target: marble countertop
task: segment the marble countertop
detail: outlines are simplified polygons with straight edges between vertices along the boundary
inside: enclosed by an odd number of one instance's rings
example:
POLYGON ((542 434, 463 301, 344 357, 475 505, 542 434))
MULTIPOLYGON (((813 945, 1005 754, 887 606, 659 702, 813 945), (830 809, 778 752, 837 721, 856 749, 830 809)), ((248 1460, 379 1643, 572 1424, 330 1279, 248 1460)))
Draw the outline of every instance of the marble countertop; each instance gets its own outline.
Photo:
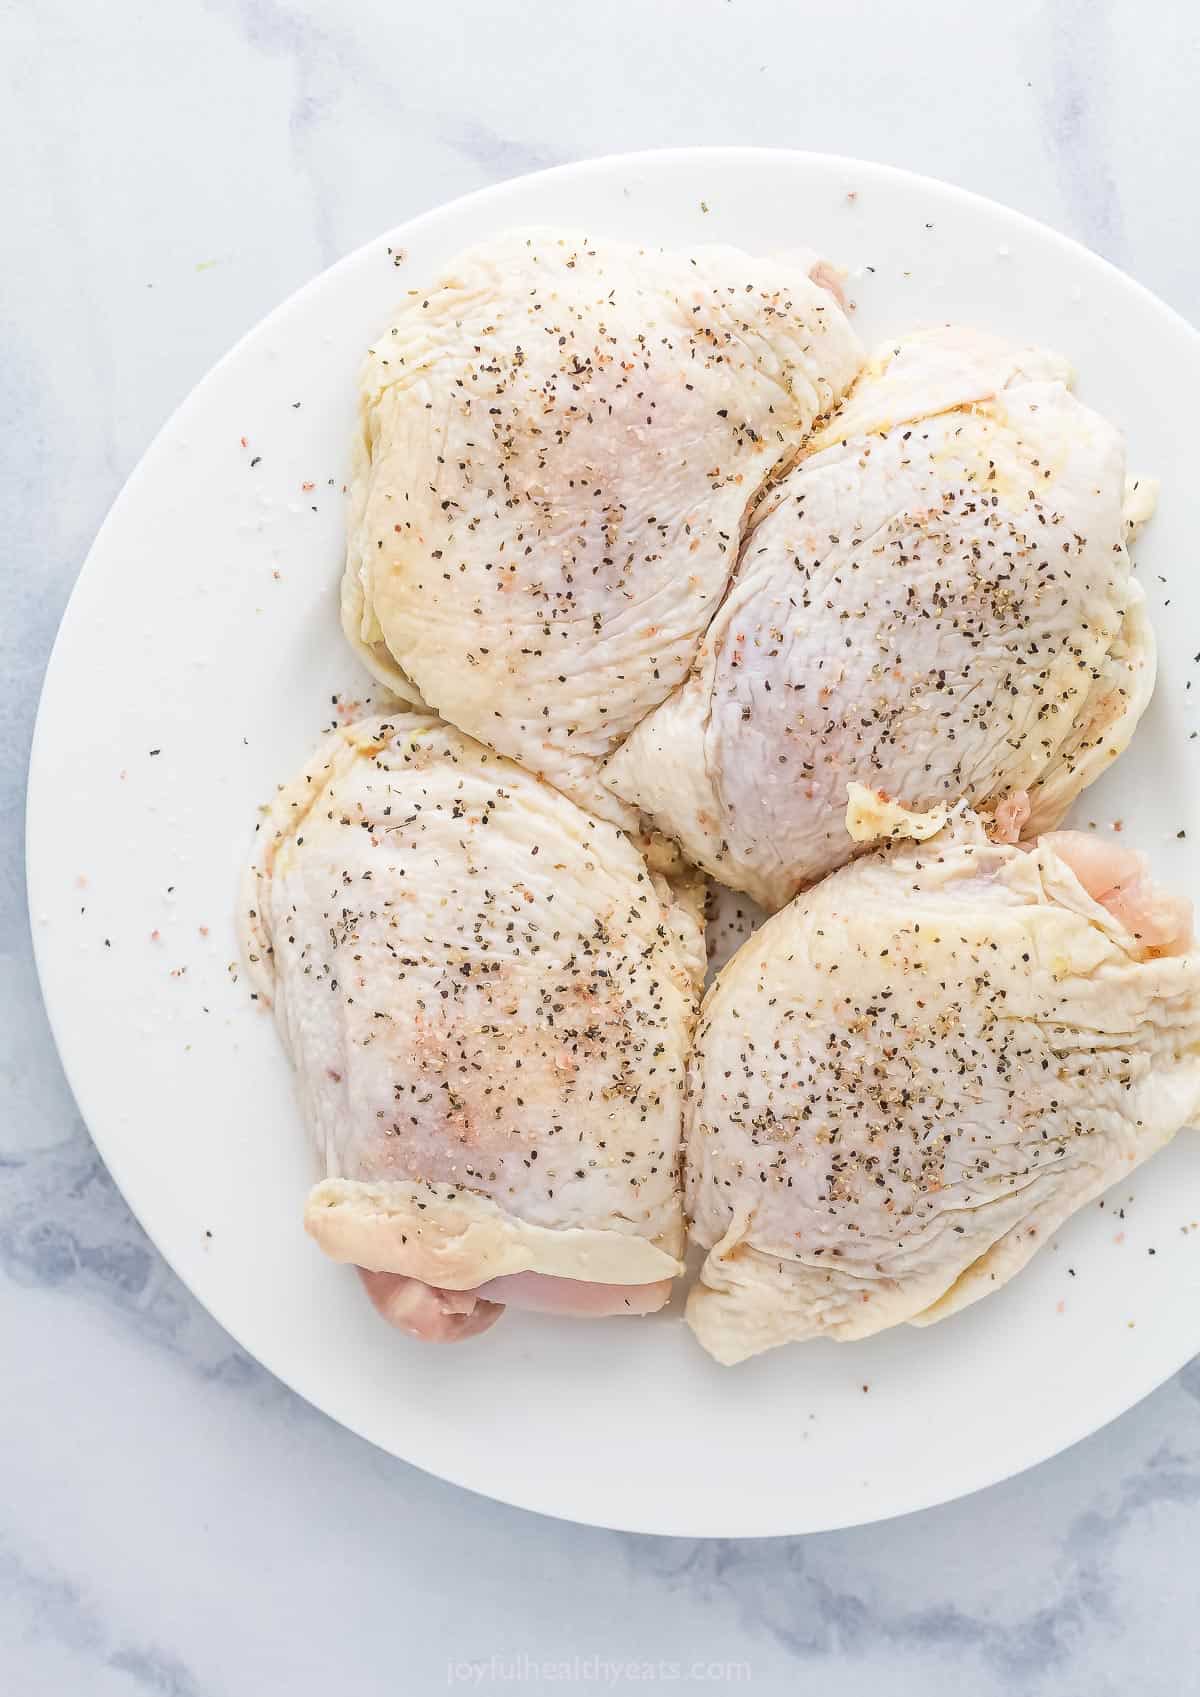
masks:
POLYGON ((33 975, 22 885, 21 824, 28 742, 42 673, 63 604, 102 516, 164 416, 236 337, 305 279, 382 228, 465 190, 556 162, 639 147, 721 142, 799 146, 875 158, 949 178, 1054 223, 1129 269, 1192 320, 1200 322, 1200 244, 1188 189, 1200 142, 1200 42, 1187 7, 1170 0, 1010 0, 1003 6, 778 0, 455 0, 451 4, 338 6, 332 0, 14 1, 0 15, 6 210, 0 315, 5 568, 0 589, 0 1326, 0 1688, 16 1697, 235 1697, 404 1694, 454 1688, 703 1684, 838 1697, 965 1690, 973 1697, 1182 1693, 1193 1688, 1200 1635, 1194 1563, 1200 1515, 1200 1361, 1102 1434, 1025 1476, 962 1503, 874 1528, 795 1540, 691 1542, 618 1535, 556 1523, 474 1498, 388 1458, 316 1414, 234 1347, 163 1265, 105 1173, 62 1078, 33 975))

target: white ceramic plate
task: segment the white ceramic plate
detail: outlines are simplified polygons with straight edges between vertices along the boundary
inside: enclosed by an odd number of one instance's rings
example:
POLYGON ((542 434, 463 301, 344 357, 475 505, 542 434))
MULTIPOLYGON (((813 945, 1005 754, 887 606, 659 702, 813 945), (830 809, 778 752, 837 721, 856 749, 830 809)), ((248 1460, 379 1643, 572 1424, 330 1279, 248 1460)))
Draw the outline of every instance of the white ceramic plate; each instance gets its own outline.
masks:
POLYGON ((932 1330, 899 1329, 865 1344, 793 1347, 725 1371, 702 1355, 676 1312, 652 1321, 557 1322, 517 1315, 463 1348, 427 1348, 384 1329, 349 1271, 323 1261, 299 1226, 310 1163, 275 1031, 235 979, 234 887, 260 802, 299 768, 339 695, 352 700, 366 682, 343 646, 335 608, 358 358, 402 291, 428 280, 465 243, 522 223, 559 223, 660 244, 728 240, 754 250, 815 245, 848 265, 865 338, 951 317, 1045 343, 1074 359, 1081 395, 1125 425, 1132 466, 1159 474, 1165 494, 1138 555, 1163 650, 1159 693, 1128 756, 1081 802, 1080 818, 1125 824, 1167 880, 1199 898, 1194 675, 1200 613, 1194 554, 1200 526, 1192 397, 1200 391, 1200 339, 1176 315, 1093 255, 1022 217, 952 188, 878 166, 818 156, 745 150, 696 150, 593 161, 505 184, 432 212, 355 253, 292 298, 235 348, 180 407, 128 483, 92 548, 61 629, 42 699, 31 774, 28 850, 33 928, 51 1020, 82 1112, 130 1204, 182 1279, 241 1344, 314 1404, 391 1452, 450 1480, 534 1510, 599 1524, 671 1534, 772 1535, 871 1521, 967 1493, 1049 1456, 1128 1408, 1200 1348, 1200 1145, 1190 1134, 1077 1220, 1001 1293, 932 1330))

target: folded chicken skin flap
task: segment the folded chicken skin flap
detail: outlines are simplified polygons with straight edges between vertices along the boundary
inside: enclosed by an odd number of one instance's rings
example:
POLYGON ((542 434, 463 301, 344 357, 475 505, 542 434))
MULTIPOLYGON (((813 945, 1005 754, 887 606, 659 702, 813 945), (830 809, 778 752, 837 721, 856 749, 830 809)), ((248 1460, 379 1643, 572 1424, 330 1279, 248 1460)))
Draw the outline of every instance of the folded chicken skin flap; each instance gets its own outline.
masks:
POLYGON ((910 813, 930 814, 963 801, 992 809, 1017 790, 1028 793, 1031 832, 1057 824, 1073 800, 1125 747, 1154 687, 1154 643, 1125 546, 1132 520, 1146 515, 1136 490, 1128 503, 1120 433, 1070 394, 1065 364, 1052 355, 953 327, 902 337, 875 356, 839 410, 809 440, 795 467, 764 500, 742 549, 736 576, 687 680, 638 726, 602 769, 605 781, 713 876, 774 909, 858 852, 844 821, 848 784, 876 790, 910 813))
POLYGON ((637 815, 595 779, 595 765, 684 677, 732 571, 744 522, 759 488, 848 387, 863 357, 847 317, 812 259, 774 260, 716 246, 672 253, 553 229, 497 236, 462 255, 432 287, 412 292, 372 348, 363 371, 342 604, 346 634, 372 670, 407 701, 421 703, 615 821, 636 825, 637 815))
POLYGON ((695 889, 684 879, 679 898, 627 837, 528 773, 427 715, 377 716, 329 736, 302 777, 281 791, 264 818, 246 896, 246 952, 262 996, 272 1002, 323 1174, 308 1200, 306 1226, 325 1251, 366 1270, 372 1298, 397 1322, 428 1335, 465 1335, 481 1286, 543 1308, 565 1294, 538 1292, 536 1276, 595 1288, 573 1304, 583 1312, 639 1310, 627 1287, 656 1290, 660 1306, 679 1267, 683 1230, 677 1172, 686 1063, 703 960, 695 889), (387 1283, 387 1275, 426 1286, 422 1292, 387 1283))
POLYGON ((1168 1142, 1200 1109, 1200 957, 1191 950, 1191 908, 1155 888, 1142 857, 1080 833, 1056 833, 1028 849, 991 842, 980 819, 960 812, 938 836, 868 853, 777 912, 731 960, 706 998, 691 1062, 687 1130, 687 1203, 694 1239, 708 1253, 686 1315, 701 1344, 721 1362, 732 1363, 789 1340, 863 1338, 899 1322, 930 1323, 997 1288, 1018 1271, 1067 1217, 1168 1142))

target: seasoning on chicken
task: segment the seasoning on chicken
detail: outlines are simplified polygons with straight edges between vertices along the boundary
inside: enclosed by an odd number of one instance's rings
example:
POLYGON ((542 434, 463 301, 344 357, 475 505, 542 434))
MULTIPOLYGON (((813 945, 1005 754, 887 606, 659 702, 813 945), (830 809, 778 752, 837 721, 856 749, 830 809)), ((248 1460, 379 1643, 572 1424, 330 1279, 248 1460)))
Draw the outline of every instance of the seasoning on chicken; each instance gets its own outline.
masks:
POLYGON ((1057 824, 1073 800, 1125 748, 1154 686, 1154 643, 1124 541, 1132 520, 1146 517, 1145 485, 1126 494, 1123 442, 1117 430, 1073 397, 1060 359, 971 331, 948 328, 902 337, 871 362, 841 408, 809 441, 798 463, 765 500, 742 550, 737 575, 687 681, 638 727, 604 767, 604 779, 714 876, 773 909, 858 852, 845 818, 848 786, 860 786, 911 817, 930 816, 907 834, 928 834, 959 801, 998 813, 997 834, 1011 834, 1019 809, 1027 836, 1057 824))
POLYGON ((595 781, 595 765, 685 676, 734 566, 746 513, 767 479, 846 389, 861 363, 860 345, 833 293, 810 278, 808 261, 768 260, 722 246, 667 252, 541 229, 495 238, 464 254, 432 288, 414 291, 372 350, 364 368, 343 597, 343 627, 369 667, 407 702, 426 703, 451 722, 615 821, 636 824, 636 814, 595 781))
POLYGON ((580 1314, 647 1313, 667 1301, 683 1242, 678 1166, 686 1061, 704 962, 697 891, 669 887, 621 831, 588 815, 552 787, 431 717, 403 713, 361 721, 328 737, 307 769, 268 808, 246 896, 245 953, 295 1067, 300 1098, 323 1175, 307 1199, 306 1227, 326 1254, 359 1267, 376 1307, 402 1329, 430 1339, 466 1337, 491 1325, 506 1304, 580 1314))
POLYGON ((1191 951, 1191 908, 1156 891, 1139 856, 1072 831, 1046 837, 1028 850, 990 841, 979 818, 962 812, 930 842, 903 841, 861 857, 782 909, 737 953, 706 998, 689 1074, 687 1202, 694 1238, 708 1253, 686 1314, 699 1340, 720 1362, 733 1363, 776 1345, 816 1337, 859 1339, 901 1322, 928 1325, 1005 1284, 1069 1216, 1162 1147, 1200 1111, 1200 955, 1191 951))

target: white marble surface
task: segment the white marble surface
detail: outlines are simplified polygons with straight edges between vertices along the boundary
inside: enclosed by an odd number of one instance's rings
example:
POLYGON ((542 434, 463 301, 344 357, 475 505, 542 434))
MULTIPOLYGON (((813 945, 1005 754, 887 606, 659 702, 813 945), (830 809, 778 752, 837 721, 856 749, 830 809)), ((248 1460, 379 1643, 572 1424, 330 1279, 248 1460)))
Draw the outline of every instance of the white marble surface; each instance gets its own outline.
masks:
POLYGON ((707 1684, 844 1697, 866 1694, 1185 1694, 1197 1685, 1196 1537, 1200 1526, 1200 1362, 1106 1432, 1027 1476, 957 1505, 872 1529, 793 1541, 682 1543, 576 1529, 477 1500, 388 1459, 312 1412, 237 1350, 162 1265, 104 1172, 62 1080, 30 963, 19 844, 24 774, 36 696, 60 610, 102 515, 162 418, 237 335, 312 273, 383 227, 464 190, 553 162, 638 147, 713 141, 789 145, 875 157, 956 180, 1059 225, 1131 270, 1193 320, 1200 320, 1200 251, 1190 183, 1200 146, 1200 35, 1180 0, 839 1, 777 0, 456 0, 340 6, 329 0, 12 0, 0 12, 4 210, 0 272, 0 498, 6 554, 0 592, 0 1299, 0 1690, 18 1697, 240 1697, 425 1693, 461 1682, 470 1687, 621 1689, 616 1664, 642 1664, 641 1685, 707 1684))

